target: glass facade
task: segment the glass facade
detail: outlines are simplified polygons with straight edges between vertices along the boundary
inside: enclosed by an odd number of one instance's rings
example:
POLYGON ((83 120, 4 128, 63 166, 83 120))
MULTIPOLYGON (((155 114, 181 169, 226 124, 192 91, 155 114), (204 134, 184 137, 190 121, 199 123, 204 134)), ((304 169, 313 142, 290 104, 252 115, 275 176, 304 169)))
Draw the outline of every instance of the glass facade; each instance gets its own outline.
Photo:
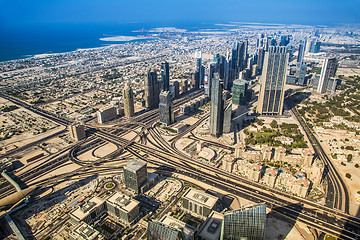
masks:
POLYGON ((224 214, 224 218, 222 224, 221 240, 260 240, 264 239, 265 228, 266 222, 266 205, 263 203, 252 206, 240 209, 239 210, 229 211, 224 214))
POLYGON ((129 163, 124 167, 124 179, 126 188, 131 190, 135 192, 135 193, 139 193, 140 192, 140 188, 147 180, 147 167, 146 163, 139 161, 133 161, 129 163))
POLYGON ((159 222, 154 221, 150 221, 148 222, 147 235, 147 240, 179 240, 183 239, 182 236, 182 234, 177 230, 173 228, 166 226, 159 222))

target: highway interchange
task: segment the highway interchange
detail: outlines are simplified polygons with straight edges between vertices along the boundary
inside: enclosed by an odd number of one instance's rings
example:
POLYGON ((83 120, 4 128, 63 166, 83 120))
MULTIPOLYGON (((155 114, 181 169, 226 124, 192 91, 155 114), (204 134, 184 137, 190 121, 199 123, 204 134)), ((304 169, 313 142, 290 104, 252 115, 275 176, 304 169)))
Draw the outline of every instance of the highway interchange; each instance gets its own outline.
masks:
MULTIPOLYGON (((158 119, 158 109, 146 111, 134 117, 128 122, 124 122, 113 128, 102 128, 90 124, 86 124, 88 138, 64 149, 60 152, 51 156, 47 161, 35 167, 30 171, 17 176, 24 186, 31 181, 66 165, 74 163, 82 166, 72 172, 51 177, 31 184, 41 187, 45 187, 58 181, 74 177, 85 177, 102 172, 119 171, 114 167, 107 166, 110 162, 121 163, 129 154, 157 166, 159 171, 172 175, 183 175, 208 184, 254 202, 265 202, 272 212, 291 220, 299 221, 320 231, 338 236, 342 239, 360 239, 360 219, 349 215, 349 194, 343 181, 320 145, 295 108, 292 108, 292 113, 298 120, 304 129, 317 154, 327 167, 328 171, 324 181, 327 181, 328 190, 326 206, 274 189, 269 189, 263 185, 248 180, 238 175, 230 173, 211 165, 190 157, 175 148, 175 144, 177 140, 189 133, 209 117, 209 113, 205 113, 194 125, 190 126, 183 132, 167 141, 162 137, 160 132, 154 126, 158 119), (76 157, 84 152, 104 145, 109 142, 115 144, 118 148, 114 152, 96 161, 82 161, 76 157), (130 141, 122 137, 131 131, 136 132, 135 136, 130 141)), ((0 93, 0 96, 61 125, 68 126, 72 122, 4 94, 0 93)), ((200 96, 202 92, 198 91, 174 101, 175 111, 185 102, 200 96)), ((6 183, 1 183, 0 188, 0 198, 15 191, 6 183)), ((212 144, 229 149, 234 148, 219 143, 208 141, 208 144, 212 144)))

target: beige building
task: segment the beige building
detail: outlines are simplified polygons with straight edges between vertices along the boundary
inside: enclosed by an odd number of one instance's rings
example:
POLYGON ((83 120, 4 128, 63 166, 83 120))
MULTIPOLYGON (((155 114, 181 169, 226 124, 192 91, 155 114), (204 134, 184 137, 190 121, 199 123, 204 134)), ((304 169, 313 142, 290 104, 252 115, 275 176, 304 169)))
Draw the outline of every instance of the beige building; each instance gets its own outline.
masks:
POLYGON ((130 225, 139 215, 139 204, 140 204, 137 200, 133 199, 129 196, 118 193, 116 193, 108 199, 106 201, 108 212, 111 215, 118 218, 120 221, 128 225, 130 225))
POLYGON ((85 222, 85 223, 90 225, 94 222, 99 219, 105 214, 106 210, 105 201, 97 197, 94 197, 79 206, 79 208, 70 213, 70 216, 73 223, 77 224, 81 222, 85 222))
POLYGON ((218 200, 218 198, 212 195, 190 188, 185 193, 182 197, 182 208, 184 211, 194 215, 202 219, 206 219, 214 208, 218 200))
POLYGON ((286 150, 285 148, 280 146, 281 147, 277 147, 275 150, 274 159, 274 161, 280 162, 284 162, 286 154, 286 150))
POLYGON ((73 124, 75 125, 71 125, 67 128, 69 128, 70 137, 77 141, 79 141, 87 137, 86 136, 84 125, 78 124, 73 124))
POLYGON ((278 171, 276 169, 272 168, 267 168, 265 172, 263 177, 260 182, 272 188, 275 186, 276 179, 278 174, 278 171))
POLYGON ((168 226, 178 230, 178 231, 182 232, 184 239, 185 240, 193 240, 194 238, 195 233, 197 229, 196 228, 177 219, 168 215, 166 215, 160 222, 166 226, 168 226))
POLYGON ((233 167, 235 162, 235 160, 233 155, 225 155, 222 160, 222 169, 226 171, 232 172, 233 171, 233 167))

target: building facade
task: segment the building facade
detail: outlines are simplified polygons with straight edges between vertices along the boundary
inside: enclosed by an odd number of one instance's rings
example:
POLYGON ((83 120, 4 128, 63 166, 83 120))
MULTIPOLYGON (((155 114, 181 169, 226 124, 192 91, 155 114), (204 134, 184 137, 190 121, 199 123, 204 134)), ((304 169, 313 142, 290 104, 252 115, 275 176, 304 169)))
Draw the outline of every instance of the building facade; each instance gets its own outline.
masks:
POLYGON ((283 111, 284 97, 284 90, 286 79, 286 74, 288 62, 289 55, 286 51, 286 47, 274 47, 270 46, 268 51, 265 55, 263 72, 261 78, 261 85, 258 103, 257 107, 257 111, 261 114, 266 115, 281 115, 283 111))
POLYGON ((139 194, 141 186, 147 181, 148 174, 147 171, 147 163, 139 160, 135 160, 128 163, 128 164, 124 166, 124 179, 126 188, 139 194))
POLYGON ((222 230, 220 239, 223 240, 244 240, 242 239, 260 240, 264 239, 265 234, 266 220, 266 207, 265 203, 261 203, 256 205, 239 209, 238 210, 228 211, 224 213, 224 217, 222 223, 222 230))
POLYGON ((171 95, 169 91, 162 91, 160 94, 159 114, 160 122, 161 123, 167 126, 170 125, 174 122, 174 118, 173 105, 171 99, 171 95))
POLYGON ((128 84, 126 84, 123 90, 124 108, 124 112, 125 116, 126 116, 130 117, 134 115, 134 103, 133 92, 131 86, 128 84))
POLYGON ((335 75, 337 68, 337 59, 335 58, 326 58, 323 63, 323 64, 319 80, 317 87, 317 92, 320 93, 325 93, 329 91, 330 79, 331 78, 335 77, 335 75))

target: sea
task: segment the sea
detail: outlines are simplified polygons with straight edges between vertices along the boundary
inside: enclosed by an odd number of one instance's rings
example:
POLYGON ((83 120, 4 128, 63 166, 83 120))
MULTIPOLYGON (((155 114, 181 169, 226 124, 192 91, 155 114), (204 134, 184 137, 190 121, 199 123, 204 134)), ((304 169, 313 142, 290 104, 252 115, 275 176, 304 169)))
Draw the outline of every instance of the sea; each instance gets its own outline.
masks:
POLYGON ((137 22, 125 22, 121 23, 83 23, 79 24, 61 23, 44 24, 12 27, 8 27, 0 26, 0 62, 31 57, 38 54, 51 53, 59 53, 73 51, 79 49, 100 47, 112 44, 121 44, 125 42, 117 42, 101 41, 100 38, 116 36, 129 36, 146 35, 146 30, 163 27, 175 27, 180 29, 184 29, 192 31, 203 29, 216 28, 215 23, 193 22, 153 22, 149 23, 137 22), (144 32, 138 32, 142 29, 144 32))

